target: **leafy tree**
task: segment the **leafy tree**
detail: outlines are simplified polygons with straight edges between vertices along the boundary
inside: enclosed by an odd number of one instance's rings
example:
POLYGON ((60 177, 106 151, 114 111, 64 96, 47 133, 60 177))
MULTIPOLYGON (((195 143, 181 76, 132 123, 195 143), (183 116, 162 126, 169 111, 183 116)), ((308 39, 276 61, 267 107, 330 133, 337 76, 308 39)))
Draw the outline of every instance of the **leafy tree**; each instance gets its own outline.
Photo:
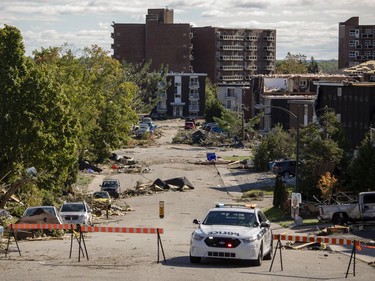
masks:
POLYGON ((338 71, 338 61, 336 60, 324 60, 322 61, 318 61, 318 65, 319 69, 322 73, 337 73, 338 71))
POLYGON ((79 141, 77 143, 79 154, 76 156, 80 158, 87 157, 100 162, 107 158, 112 150, 123 147, 127 142, 129 138, 132 125, 137 122, 138 117, 134 109, 134 99, 138 92, 138 87, 133 83, 125 81, 130 78, 125 77, 125 70, 119 62, 109 57, 107 52, 96 46, 90 48, 85 48, 81 57, 76 57, 72 51, 63 47, 57 48, 44 49, 40 52, 34 52, 35 60, 40 65, 46 65, 55 72, 55 78, 69 98, 73 108, 73 112, 78 123, 80 129, 77 136, 79 141))
POLYGON ((353 158, 349 168, 349 172, 351 180, 350 185, 352 191, 356 191, 358 192, 374 190, 375 176, 375 142, 372 138, 370 132, 362 142, 353 158))
POLYGON ((299 74, 306 73, 308 72, 308 68, 306 60, 306 56, 301 54, 291 54, 289 51, 288 53, 284 60, 280 61, 277 61, 276 68, 276 73, 281 74, 299 74))
POLYGON ((255 147, 253 154, 254 156, 254 166, 256 170, 263 171, 267 171, 269 161, 276 160, 274 159, 293 157, 295 154, 295 141, 292 135, 283 130, 283 127, 280 125, 276 125, 275 128, 264 137, 259 145, 260 146, 255 147))
POLYGON ((319 72, 319 66, 317 62, 315 61, 314 57, 311 57, 311 59, 309 63, 308 64, 308 73, 314 73, 314 74, 319 72))
POLYGON ((319 189, 316 188, 318 181, 322 175, 325 175, 327 171, 332 174, 335 168, 341 161, 344 155, 344 149, 340 147, 340 144, 345 142, 339 138, 342 136, 342 129, 337 120, 334 112, 326 111, 319 120, 319 122, 311 123, 300 130, 300 162, 299 166, 300 184, 299 188, 304 192, 305 196, 320 195, 319 189))
POLYGON ((319 180, 317 186, 321 192, 321 197, 325 200, 327 200, 331 198, 332 194, 336 193, 335 192, 335 187, 337 183, 337 180, 334 175, 331 175, 331 173, 327 171, 325 174, 326 175, 321 175, 319 180))
POLYGON ((0 30, 0 69, 0 79, 1 83, 0 96, 2 106, 0 110, 3 117, 0 127, 0 146, 2 150, 0 158, 1 173, 0 178, 10 186, 0 202, 0 208, 4 207, 9 197, 16 192, 21 192, 20 187, 36 184, 41 188, 47 189, 52 193, 59 193, 62 187, 69 177, 69 171, 71 167, 76 165, 76 148, 75 144, 76 124, 71 114, 69 101, 61 90, 58 84, 54 83, 52 78, 53 74, 48 68, 43 70, 35 66, 33 62, 25 58, 22 38, 19 31, 13 27, 7 26, 0 30), (25 175, 25 169, 33 166, 39 171, 37 181, 25 175))
POLYGON ((205 114, 205 118, 206 122, 214 122, 214 117, 219 118, 221 118, 223 114, 224 109, 224 105, 218 100, 217 95, 217 90, 215 86, 213 85, 209 79, 206 79, 206 90, 205 88, 206 94, 206 101, 205 114))
POLYGON ((136 112, 149 113, 156 105, 158 101, 158 85, 160 81, 166 81, 166 75, 168 74, 168 70, 166 66, 161 66, 160 70, 156 72, 149 72, 151 61, 146 63, 138 64, 130 64, 124 63, 123 67, 124 69, 124 76, 125 82, 129 82, 133 83, 138 86, 138 92, 133 98, 132 104, 133 108, 136 112))

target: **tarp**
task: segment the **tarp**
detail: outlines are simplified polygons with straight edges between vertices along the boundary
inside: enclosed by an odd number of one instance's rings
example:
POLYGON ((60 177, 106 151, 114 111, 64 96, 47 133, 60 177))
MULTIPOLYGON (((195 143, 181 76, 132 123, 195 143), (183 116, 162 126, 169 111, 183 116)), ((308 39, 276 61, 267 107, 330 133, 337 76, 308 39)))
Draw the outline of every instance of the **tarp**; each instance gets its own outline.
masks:
POLYGON ((171 187, 172 186, 177 187, 178 190, 186 189, 186 188, 190 189, 194 189, 194 187, 186 177, 176 177, 178 178, 174 178, 167 180, 164 181, 158 178, 158 179, 154 181, 153 185, 156 186, 157 186, 163 189, 170 189, 171 187))

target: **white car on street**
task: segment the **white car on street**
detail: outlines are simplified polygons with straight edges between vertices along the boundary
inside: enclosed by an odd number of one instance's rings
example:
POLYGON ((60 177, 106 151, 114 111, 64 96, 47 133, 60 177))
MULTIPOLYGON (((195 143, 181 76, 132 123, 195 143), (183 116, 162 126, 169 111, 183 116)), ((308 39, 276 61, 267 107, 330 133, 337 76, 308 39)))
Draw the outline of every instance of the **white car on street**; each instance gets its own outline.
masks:
POLYGON ((60 215, 62 219, 65 224, 74 224, 91 225, 93 224, 92 213, 91 209, 88 204, 84 201, 80 201, 82 202, 64 202, 60 209, 60 215))
POLYGON ((190 248, 190 263, 199 263, 202 258, 233 259, 246 260, 257 266, 261 265, 263 259, 272 260, 273 250, 273 236, 269 221, 261 210, 254 205, 230 204, 218 203, 215 207, 210 210, 202 223, 195 219, 193 222, 200 225, 191 235, 190 248))

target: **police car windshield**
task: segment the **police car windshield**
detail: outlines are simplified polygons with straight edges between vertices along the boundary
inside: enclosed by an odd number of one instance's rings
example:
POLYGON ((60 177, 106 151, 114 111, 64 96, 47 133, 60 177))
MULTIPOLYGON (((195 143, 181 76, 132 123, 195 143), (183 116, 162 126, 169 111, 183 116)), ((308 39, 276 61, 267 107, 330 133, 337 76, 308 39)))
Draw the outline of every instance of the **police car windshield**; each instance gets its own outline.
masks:
POLYGON ((256 220, 255 215, 254 213, 246 212, 239 212, 222 210, 218 211, 211 211, 204 220, 203 223, 205 225, 225 225, 248 226, 254 226, 254 224, 256 220))

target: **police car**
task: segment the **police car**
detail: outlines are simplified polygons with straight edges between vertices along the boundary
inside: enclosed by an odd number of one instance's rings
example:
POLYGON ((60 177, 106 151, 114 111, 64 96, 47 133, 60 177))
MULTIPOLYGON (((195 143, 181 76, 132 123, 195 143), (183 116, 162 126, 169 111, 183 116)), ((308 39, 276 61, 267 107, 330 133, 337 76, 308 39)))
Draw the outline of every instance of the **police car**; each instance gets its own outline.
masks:
POLYGON ((190 263, 199 263, 202 258, 233 259, 246 260, 257 266, 261 265, 263 259, 268 260, 272 259, 273 251, 273 241, 272 232, 269 221, 261 210, 254 205, 234 204, 217 203, 215 207, 210 210, 202 222, 195 219, 192 223, 199 224, 196 230, 192 233, 190 243, 190 263))

